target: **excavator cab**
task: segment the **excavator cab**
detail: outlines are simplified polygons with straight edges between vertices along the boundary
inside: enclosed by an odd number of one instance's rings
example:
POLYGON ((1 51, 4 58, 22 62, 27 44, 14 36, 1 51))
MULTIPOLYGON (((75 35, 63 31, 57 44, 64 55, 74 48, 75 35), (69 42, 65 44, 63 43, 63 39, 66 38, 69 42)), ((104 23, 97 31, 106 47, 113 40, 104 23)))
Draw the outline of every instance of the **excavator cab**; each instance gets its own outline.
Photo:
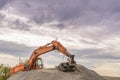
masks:
POLYGON ((29 67, 30 66, 26 64, 22 65, 24 66, 24 71, 32 70, 33 69, 37 70, 38 69, 43 69, 43 65, 42 58, 36 58, 35 62, 29 67))
POLYGON ((36 64, 36 68, 39 69, 43 69, 43 63, 42 58, 37 58, 36 64))

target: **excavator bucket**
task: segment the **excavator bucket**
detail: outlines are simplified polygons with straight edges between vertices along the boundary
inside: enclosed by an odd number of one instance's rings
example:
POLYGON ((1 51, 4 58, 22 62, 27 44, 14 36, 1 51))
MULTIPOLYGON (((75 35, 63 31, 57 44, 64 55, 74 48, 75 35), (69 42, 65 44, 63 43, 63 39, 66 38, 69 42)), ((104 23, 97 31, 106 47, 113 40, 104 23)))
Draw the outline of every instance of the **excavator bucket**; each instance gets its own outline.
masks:
POLYGON ((70 64, 67 62, 65 63, 61 63, 59 64, 61 65, 57 66, 58 70, 65 72, 72 72, 76 70, 75 64, 70 64))

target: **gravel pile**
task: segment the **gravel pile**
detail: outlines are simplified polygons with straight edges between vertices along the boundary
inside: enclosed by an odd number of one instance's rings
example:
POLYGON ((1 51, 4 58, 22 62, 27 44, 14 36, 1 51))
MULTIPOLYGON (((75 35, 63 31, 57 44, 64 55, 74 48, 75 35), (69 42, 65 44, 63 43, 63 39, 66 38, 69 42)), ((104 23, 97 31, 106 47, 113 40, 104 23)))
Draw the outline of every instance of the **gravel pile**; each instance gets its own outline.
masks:
POLYGON ((62 72, 56 69, 57 68, 53 68, 38 70, 33 70, 29 71, 19 72, 11 76, 8 80, 106 80, 101 76, 99 75, 95 72, 84 67, 80 65, 77 65, 77 71, 73 72, 62 72))

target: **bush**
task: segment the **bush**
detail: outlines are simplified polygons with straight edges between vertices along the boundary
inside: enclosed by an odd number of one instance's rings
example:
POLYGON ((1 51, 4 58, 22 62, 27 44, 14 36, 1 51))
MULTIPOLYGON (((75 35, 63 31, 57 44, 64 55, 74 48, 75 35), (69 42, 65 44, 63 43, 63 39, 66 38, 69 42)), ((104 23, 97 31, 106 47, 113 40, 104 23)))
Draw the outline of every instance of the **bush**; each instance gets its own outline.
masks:
POLYGON ((9 78, 10 74, 10 67, 8 66, 4 66, 2 63, 0 66, 0 80, 7 80, 9 78))

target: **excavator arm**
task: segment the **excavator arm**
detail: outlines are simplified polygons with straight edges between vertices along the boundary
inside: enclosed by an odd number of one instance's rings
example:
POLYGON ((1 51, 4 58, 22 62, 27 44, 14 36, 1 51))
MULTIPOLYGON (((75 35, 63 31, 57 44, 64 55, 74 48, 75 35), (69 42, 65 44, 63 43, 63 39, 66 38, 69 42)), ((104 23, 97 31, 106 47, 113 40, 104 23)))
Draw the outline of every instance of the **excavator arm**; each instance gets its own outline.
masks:
POLYGON ((20 64, 12 68, 11 67, 10 73, 11 75, 15 73, 20 71, 24 71, 34 69, 36 68, 34 66, 38 57, 39 56, 46 53, 51 51, 56 50, 68 57, 68 63, 71 64, 75 63, 74 59, 74 55, 70 54, 67 50, 62 44, 57 41, 52 41, 52 42, 47 44, 44 46, 42 46, 33 51, 33 52, 28 61, 24 66, 24 64, 20 64))

